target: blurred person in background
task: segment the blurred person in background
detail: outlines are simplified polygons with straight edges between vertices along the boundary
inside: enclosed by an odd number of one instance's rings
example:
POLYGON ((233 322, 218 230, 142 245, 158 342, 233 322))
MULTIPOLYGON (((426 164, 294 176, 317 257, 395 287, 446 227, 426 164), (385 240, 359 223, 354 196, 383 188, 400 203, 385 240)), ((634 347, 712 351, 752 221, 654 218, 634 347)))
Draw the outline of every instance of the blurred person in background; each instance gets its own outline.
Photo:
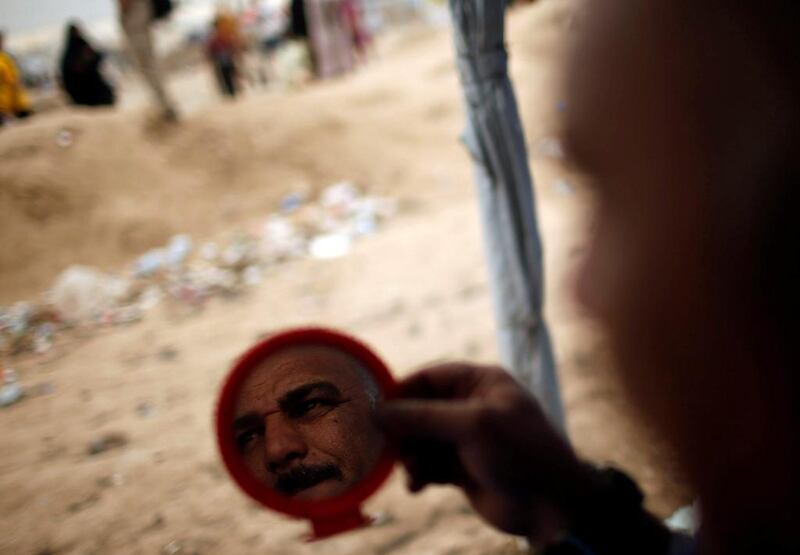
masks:
POLYGON ((290 40, 295 41, 302 46, 307 53, 309 63, 312 73, 317 74, 318 59, 311 43, 309 23, 306 7, 306 0, 291 0, 289 6, 289 24, 287 32, 287 36, 290 40))
POLYGON ((382 415, 383 427, 397 441, 414 492, 433 482, 460 485, 479 514, 496 527, 548 547, 543 553, 745 555, 800 554, 800 377, 797 354, 797 319, 800 312, 800 235, 796 226, 800 197, 800 4, 795 0, 729 2, 722 0, 599 0, 588 5, 588 16, 569 68, 565 143, 575 164, 585 172, 595 193, 594 225, 578 280, 578 298, 605 326, 629 399, 646 423, 668 441, 699 500, 701 526, 696 539, 673 535, 645 509, 639 487, 621 471, 597 468, 581 460, 549 423, 533 397, 503 370, 460 362, 429 368, 401 383, 401 400, 389 403, 382 415))
POLYGON ((152 33, 152 27, 158 18, 165 18, 171 10, 171 3, 158 0, 117 0, 121 25, 127 40, 130 51, 146 82, 150 88, 158 105, 162 119, 168 122, 173 122, 177 120, 177 110, 165 87, 163 75, 160 68, 155 49, 152 33))
POLYGON ((221 93, 226 96, 235 97, 239 91, 240 85, 240 75, 239 68, 241 63, 242 43, 235 16, 223 10, 216 16, 213 22, 207 45, 207 55, 211 64, 221 93))
POLYGON ((342 0, 341 7, 346 29, 350 36, 354 50, 358 58, 361 63, 366 63, 368 59, 371 37, 363 22, 360 0, 342 0))
POLYGON ((101 74, 100 69, 104 54, 93 48, 75 22, 67 25, 65 46, 60 65, 61 75, 61 85, 73 104, 89 106, 109 106, 114 104, 115 98, 113 89, 101 74))
POLYGON ((21 82, 21 76, 16 62, 5 49, 4 42, 4 34, 0 30, 0 125, 8 124, 17 119, 22 119, 32 115, 32 106, 27 94, 21 82))
POLYGON ((268 3, 260 0, 252 0, 248 8, 243 11, 240 18, 243 34, 246 38, 246 45, 245 54, 249 54, 246 71, 249 82, 265 85, 270 81, 278 77, 274 61, 274 54, 283 41, 283 37, 287 30, 288 23, 285 14, 280 10, 271 8, 268 3))

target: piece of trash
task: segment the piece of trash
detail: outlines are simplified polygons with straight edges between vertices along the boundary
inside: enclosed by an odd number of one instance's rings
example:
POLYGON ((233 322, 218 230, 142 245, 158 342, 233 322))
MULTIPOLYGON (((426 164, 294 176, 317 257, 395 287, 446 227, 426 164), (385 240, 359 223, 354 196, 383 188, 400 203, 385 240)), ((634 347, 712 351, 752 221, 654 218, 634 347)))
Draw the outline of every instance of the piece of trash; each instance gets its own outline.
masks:
POLYGON ((152 249, 140 257, 135 264, 135 275, 138 277, 145 277, 152 276, 164 267, 166 257, 164 249, 152 249))
POLYGON ((281 212, 288 214, 292 213, 304 203, 306 199, 305 195, 303 193, 295 192, 287 195, 281 200, 280 207, 281 212))
POLYGON ((56 140, 55 138, 56 145, 62 148, 68 148, 73 145, 74 141, 74 135, 70 130, 66 129, 61 129, 56 135, 56 140))
POLYGON ((134 305, 115 308, 109 311, 104 315, 103 322, 108 325, 115 325, 128 324, 139 321, 143 316, 141 307, 134 305))
POLYGON ((174 540, 163 546, 161 551, 162 555, 176 555, 182 551, 183 549, 182 543, 176 540, 174 540))
POLYGON ((216 243, 212 242, 208 242, 203 244, 200 250, 200 254, 202 259, 210 262, 215 260, 219 255, 219 249, 216 243))
POLYGON ((76 513, 82 511, 87 508, 95 504, 100 500, 100 496, 95 492, 84 499, 78 501, 71 504, 66 508, 69 513, 76 513))
POLYGON ((16 403, 22 399, 24 393, 22 387, 19 385, 17 376, 15 371, 11 369, 2 370, 2 385, 0 385, 0 407, 7 407, 16 403))
POLYGON ((163 528, 166 522, 165 518, 159 513, 156 513, 151 521, 142 531, 145 532, 161 529, 163 528))
POLYGON ((309 247, 309 252, 312 257, 320 259, 332 259, 346 255, 351 250, 351 240, 349 236, 345 234, 340 233, 338 234, 331 234, 321 235, 313 239, 309 247))
POLYGON ((262 270, 256 265, 251 265, 246 268, 242 275, 244 283, 251 286, 255 285, 261 282, 263 278, 262 270))
POLYGON ((281 216, 275 215, 269 217, 262 227, 260 236, 261 244, 260 252, 269 261, 273 261, 300 255, 305 250, 305 241, 291 221, 281 216))
POLYGON ((166 262, 173 266, 179 266, 187 259, 192 249, 192 239, 187 235, 183 234, 172 237, 166 249, 166 262))
POLYGON ((177 358, 178 354, 179 354, 178 350, 170 346, 166 346, 159 350, 157 354, 158 358, 163 361, 171 361, 177 358))
POLYGON ((567 180, 562 179, 557 181, 554 185, 555 191, 561 194, 569 195, 574 194, 575 191, 573 187, 567 180))
POLYGON ((338 208, 344 210, 350 206, 358 198, 358 193, 355 186, 350 182, 346 181, 342 181, 329 186, 323 190, 320 196, 320 203, 323 207, 334 208, 338 208))
POLYGON ((124 484, 124 476, 120 473, 114 473, 109 476, 104 476, 96 480, 97 485, 102 488, 118 487, 124 484))
POLYGON ((370 207, 364 207, 363 209, 359 210, 355 216, 353 223, 353 230, 358 235, 369 235, 376 232, 378 224, 377 216, 374 210, 370 207))
POLYGON ((140 402, 136 407, 136 411, 137 415, 143 418, 146 418, 152 415, 155 411, 154 407, 151 403, 147 402, 140 402))
POLYGON ((126 435, 118 432, 112 432, 90 442, 87 448, 87 455, 92 456, 97 455, 113 449, 121 448, 128 444, 129 441, 126 435))
POLYGON ((53 303, 64 320, 76 323, 93 319, 100 317, 111 308, 118 300, 126 295, 130 285, 127 280, 110 276, 91 268, 84 266, 75 265, 70 267, 59 275, 50 295, 53 303))
POLYGON ((139 296, 137 305, 141 311, 147 311, 159 304, 163 296, 161 289, 157 286, 153 285, 146 288, 139 296))

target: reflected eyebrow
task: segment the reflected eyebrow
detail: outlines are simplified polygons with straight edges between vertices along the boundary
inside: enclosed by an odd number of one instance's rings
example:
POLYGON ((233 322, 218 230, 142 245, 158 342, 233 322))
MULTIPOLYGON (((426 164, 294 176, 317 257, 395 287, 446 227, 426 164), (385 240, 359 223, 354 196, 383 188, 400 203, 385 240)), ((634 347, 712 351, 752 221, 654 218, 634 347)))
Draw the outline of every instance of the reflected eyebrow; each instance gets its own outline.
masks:
POLYGON ((261 418, 259 414, 255 412, 250 412, 248 413, 236 418, 233 423, 233 427, 234 431, 238 431, 244 429, 252 428, 261 424, 261 418))
MULTIPOLYGON (((284 394, 278 402, 280 410, 284 411, 302 401, 313 393, 320 392, 331 397, 340 398, 342 394, 340 390, 332 383, 327 381, 319 381, 300 386, 284 394)), ((265 416, 274 412, 274 410, 264 414, 252 411, 235 418, 232 425, 234 432, 255 427, 262 425, 262 420, 265 416)))
POLYGON ((288 392, 281 397, 278 402, 279 407, 283 410, 287 407, 290 407, 302 401, 313 393, 318 392, 325 394, 332 397, 341 397, 341 392, 333 383, 326 381, 320 381, 303 385, 288 392))

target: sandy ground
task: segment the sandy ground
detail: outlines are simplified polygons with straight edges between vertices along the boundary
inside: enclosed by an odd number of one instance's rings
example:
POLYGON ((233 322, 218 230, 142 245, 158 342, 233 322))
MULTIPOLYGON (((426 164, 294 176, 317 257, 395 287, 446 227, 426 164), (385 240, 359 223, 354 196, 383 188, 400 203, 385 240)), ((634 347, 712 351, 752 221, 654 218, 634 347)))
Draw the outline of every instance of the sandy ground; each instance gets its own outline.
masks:
MULTIPOLYGON (((65 112, 50 114, 0 134, 0 268, 0 303, 36 296, 66 266, 77 261, 112 271, 178 231, 202 238, 262 221, 284 194, 298 188, 319 189, 340 179, 350 179, 371 192, 399 199, 401 210, 380 232, 356 244, 351 254, 337 260, 301 260, 274 267, 261 285, 236 298, 215 300, 198 314, 165 303, 149 313, 143 322, 75 337, 44 356, 12 360, 25 385, 38 393, 0 412, 0 554, 314 553, 441 554, 517 553, 513 540, 484 526, 455 490, 434 487, 414 498, 405 491, 400 470, 367 505, 367 511, 384 514, 383 525, 316 544, 302 543, 307 525, 261 510, 239 493, 220 466, 212 434, 212 411, 217 388, 234 358, 267 331, 313 322, 345 329, 371 343, 400 377, 422 363, 444 358, 495 360, 492 315, 469 159, 457 139, 464 119, 447 30, 410 28, 383 39, 378 60, 354 76, 291 93, 252 94, 238 103, 197 107, 180 126, 165 130, 145 126, 141 112, 65 112), (107 434, 121 435, 123 445, 93 457, 86 452, 89 443, 107 434), (75 145, 65 150, 54 144, 57 131, 67 128, 75 135, 75 145)), ((569 5, 562 0, 550 0, 511 13, 509 26, 512 69, 528 134, 547 258, 547 312, 554 334, 571 439, 585 457, 624 466, 642 482, 651 508, 664 517, 688 498, 663 447, 637 425, 608 371, 610 365, 598 335, 569 299, 569 272, 581 252, 590 198, 558 160, 542 155, 537 145, 558 131, 558 67, 569 32, 569 5), (556 185, 564 178, 574 185, 572 193, 556 185)))

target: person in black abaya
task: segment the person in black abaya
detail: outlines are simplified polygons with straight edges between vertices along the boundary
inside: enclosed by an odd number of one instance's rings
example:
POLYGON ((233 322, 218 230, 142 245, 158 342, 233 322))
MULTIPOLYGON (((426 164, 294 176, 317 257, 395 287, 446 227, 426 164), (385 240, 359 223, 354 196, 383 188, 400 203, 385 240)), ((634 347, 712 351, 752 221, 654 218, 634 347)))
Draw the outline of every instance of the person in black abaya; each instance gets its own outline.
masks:
POLYGON ((94 106, 109 106, 115 104, 115 97, 113 89, 101 74, 99 70, 104 54, 94 49, 83 35, 79 27, 74 23, 68 25, 64 52, 61 63, 61 83, 65 92, 72 102, 77 105, 94 106))

